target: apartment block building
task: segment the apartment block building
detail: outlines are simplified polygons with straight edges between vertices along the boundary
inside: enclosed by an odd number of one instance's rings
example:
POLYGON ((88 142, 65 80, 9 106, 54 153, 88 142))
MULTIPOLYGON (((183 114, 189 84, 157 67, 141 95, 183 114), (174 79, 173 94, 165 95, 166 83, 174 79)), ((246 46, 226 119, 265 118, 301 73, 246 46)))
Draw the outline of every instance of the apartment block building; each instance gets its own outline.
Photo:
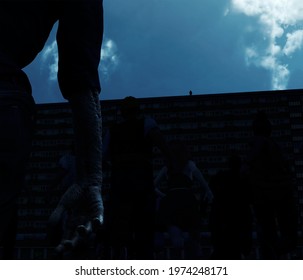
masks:
MULTIPOLYGON (((273 126, 272 135, 281 147, 291 167, 297 190, 296 196, 300 214, 299 222, 302 227, 303 199, 303 90, 298 90, 250 92, 221 94, 208 94, 147 98, 139 98, 142 113, 154 118, 168 141, 177 139, 183 141, 189 148, 193 158, 207 180, 219 170, 226 168, 226 157, 232 152, 239 154, 244 160, 249 148, 249 141, 252 136, 252 122, 255 115, 258 111, 265 111, 273 126)), ((33 148, 27 174, 27 186, 19 200, 20 208, 19 214, 20 218, 18 230, 18 242, 23 245, 34 240, 38 246, 44 244, 46 222, 51 212, 64 190, 55 182, 58 175, 58 162, 61 156, 69 152, 72 144, 73 129, 70 109, 67 103, 58 103, 54 104, 37 104, 37 122, 33 148)), ((112 123, 120 119, 120 115, 118 110, 119 100, 105 100, 101 102, 103 118, 103 134, 112 123)), ((155 148, 154 153, 154 170, 155 176, 164 163, 161 153, 155 148)), ((105 167, 103 190, 105 198, 109 185, 109 172, 105 167)))

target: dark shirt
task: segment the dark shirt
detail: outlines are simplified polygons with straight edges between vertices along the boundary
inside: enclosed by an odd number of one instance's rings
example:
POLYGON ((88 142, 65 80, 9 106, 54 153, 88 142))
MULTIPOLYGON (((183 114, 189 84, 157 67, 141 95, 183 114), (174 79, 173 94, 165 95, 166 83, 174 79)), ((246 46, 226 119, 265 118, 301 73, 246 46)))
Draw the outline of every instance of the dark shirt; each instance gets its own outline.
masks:
POLYGON ((81 90, 95 90, 100 91, 100 85, 98 73, 103 32, 103 17, 102 0, 32 0, 28 1, 22 0, 0 0, 0 80, 12 76, 25 78, 22 69, 31 63, 42 49, 55 23, 58 21, 57 41, 58 45, 59 60, 58 71, 58 80, 61 91, 64 97, 67 98, 72 94, 81 90))
POLYGON ((153 144, 150 135, 151 130, 156 127, 156 123, 152 119, 146 118, 132 118, 112 125, 106 137, 108 142, 105 146, 105 154, 107 151, 111 166, 111 187, 112 191, 117 191, 117 195, 132 195, 133 197, 144 196, 154 192, 153 181, 152 155, 153 149, 153 144))
POLYGON ((152 144, 146 136, 145 138, 144 129, 144 119, 135 119, 133 120, 125 121, 112 126, 110 131, 111 135, 110 151, 112 163, 115 166, 122 166, 126 165, 139 166, 144 162, 148 161, 149 162, 151 161, 152 153, 152 144))

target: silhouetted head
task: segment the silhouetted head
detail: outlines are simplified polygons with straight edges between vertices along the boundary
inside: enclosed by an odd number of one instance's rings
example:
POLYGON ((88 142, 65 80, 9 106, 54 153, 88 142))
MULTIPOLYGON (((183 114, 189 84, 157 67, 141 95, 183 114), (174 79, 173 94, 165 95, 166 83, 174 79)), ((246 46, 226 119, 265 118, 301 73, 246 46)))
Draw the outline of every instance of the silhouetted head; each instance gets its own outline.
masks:
POLYGON ((268 137, 271 135, 272 127, 272 126, 265 113, 263 112, 259 112, 256 116, 253 122, 253 131, 255 136, 263 136, 268 137))
POLYGON ((121 103, 120 106, 121 115, 126 119, 132 118, 137 116, 140 110, 139 102, 138 101, 135 97, 131 96, 128 96, 124 98, 121 103))

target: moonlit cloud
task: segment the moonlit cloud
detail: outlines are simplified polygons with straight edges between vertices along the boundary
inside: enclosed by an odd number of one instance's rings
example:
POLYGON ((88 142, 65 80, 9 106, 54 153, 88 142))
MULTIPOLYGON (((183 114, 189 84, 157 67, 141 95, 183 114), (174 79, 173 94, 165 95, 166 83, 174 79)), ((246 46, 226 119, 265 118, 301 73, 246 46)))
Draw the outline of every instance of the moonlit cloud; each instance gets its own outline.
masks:
POLYGON ((102 46, 101 57, 100 69, 101 75, 104 79, 108 80, 111 74, 115 71, 119 64, 119 62, 118 49, 116 44, 113 40, 109 39, 104 39, 102 46))
POLYGON ((298 30, 290 34, 289 32, 287 35, 287 40, 285 45, 283 49, 283 53, 287 56, 289 56, 293 54, 296 50, 301 49, 301 48, 303 41, 303 30, 298 30))
POLYGON ((272 78, 272 89, 286 89, 291 73, 288 66, 291 62, 291 56, 297 51, 301 49, 303 42, 303 0, 231 0, 231 8, 233 12, 245 14, 247 16, 256 18, 261 28, 263 37, 266 43, 266 47, 260 45, 254 46, 246 46, 245 52, 247 65, 254 64, 259 67, 262 67, 271 72, 272 78))
POLYGON ((43 51, 42 56, 42 67, 41 65, 42 71, 47 65, 48 75, 49 81, 55 81, 57 80, 58 64, 58 52, 56 40, 55 40, 49 45, 47 45, 43 51))
POLYGON ((255 48, 251 47, 247 47, 245 51, 246 64, 249 66, 251 62, 256 60, 257 59, 259 55, 255 48))

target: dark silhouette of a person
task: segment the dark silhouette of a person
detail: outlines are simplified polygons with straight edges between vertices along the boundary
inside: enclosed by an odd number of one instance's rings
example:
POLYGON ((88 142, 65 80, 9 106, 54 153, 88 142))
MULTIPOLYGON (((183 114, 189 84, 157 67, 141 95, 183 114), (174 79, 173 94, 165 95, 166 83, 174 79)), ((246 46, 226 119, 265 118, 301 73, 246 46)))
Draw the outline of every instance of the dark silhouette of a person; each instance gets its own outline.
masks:
POLYGON ((111 185, 109 197, 109 202, 105 215, 105 223, 109 238, 109 242, 115 253, 110 258, 153 259, 154 226, 155 214, 155 190, 153 184, 153 168, 152 164, 153 150, 153 146, 157 146, 162 151, 164 155, 168 155, 168 149, 165 141, 156 122, 151 117, 142 117, 138 100, 131 95, 121 101, 120 109, 123 120, 111 126, 107 134, 104 139, 104 159, 106 158, 110 161, 111 167, 111 185), (122 248, 127 248, 127 255, 121 253, 122 248))
POLYGON ((200 211, 200 204, 204 208, 212 201, 213 195, 202 173, 191 158, 188 148, 182 141, 170 141, 169 145, 172 155, 173 160, 170 166, 164 166, 157 175, 154 181, 155 186, 158 188, 161 181, 164 180, 167 182, 167 189, 161 200, 158 213, 159 219, 159 223, 169 234, 170 240, 174 253, 173 258, 178 258, 195 259, 199 257, 201 253, 200 246, 200 236, 202 211, 200 211), (184 238, 185 231, 189 234, 189 238, 184 238), (182 257, 181 250, 185 249, 185 253, 182 257))
POLYGON ((13 258, 13 242, 7 242, 14 240, 16 224, 16 200, 24 181, 25 167, 29 156, 31 143, 34 106, 30 82, 22 69, 31 63, 42 49, 55 23, 58 22, 57 38, 59 59, 58 68, 58 81, 63 97, 67 99, 71 108, 74 122, 77 164, 77 178, 76 183, 63 197, 51 218, 51 224, 56 224, 60 219, 65 208, 74 206, 75 204, 85 202, 91 205, 87 214, 95 225, 102 223, 103 207, 101 196, 101 123, 99 95, 100 89, 98 70, 103 33, 103 13, 102 0, 81 0, 73 1, 33 0, 23 1, 0 1, 0 8, 0 103, 0 219, 0 246, 8 247, 3 258, 13 258))
POLYGON ((258 233, 262 259, 273 259, 286 258, 285 254, 289 253, 296 248, 297 236, 297 211, 294 198, 294 186, 290 169, 285 159, 279 146, 271 136, 272 125, 264 112, 258 113, 253 122, 253 128, 254 136, 251 142, 251 149, 248 158, 248 164, 250 181, 252 188, 253 205, 258 227, 258 233))
POLYGON ((211 208, 210 219, 211 238, 213 246, 213 252, 211 258, 216 259, 241 259, 247 257, 251 251, 252 239, 252 215, 250 203, 251 196, 249 183, 246 176, 242 171, 242 167, 241 158, 236 155, 231 155, 228 159, 227 169, 219 172, 210 179, 210 186, 214 194, 214 200, 211 208))

